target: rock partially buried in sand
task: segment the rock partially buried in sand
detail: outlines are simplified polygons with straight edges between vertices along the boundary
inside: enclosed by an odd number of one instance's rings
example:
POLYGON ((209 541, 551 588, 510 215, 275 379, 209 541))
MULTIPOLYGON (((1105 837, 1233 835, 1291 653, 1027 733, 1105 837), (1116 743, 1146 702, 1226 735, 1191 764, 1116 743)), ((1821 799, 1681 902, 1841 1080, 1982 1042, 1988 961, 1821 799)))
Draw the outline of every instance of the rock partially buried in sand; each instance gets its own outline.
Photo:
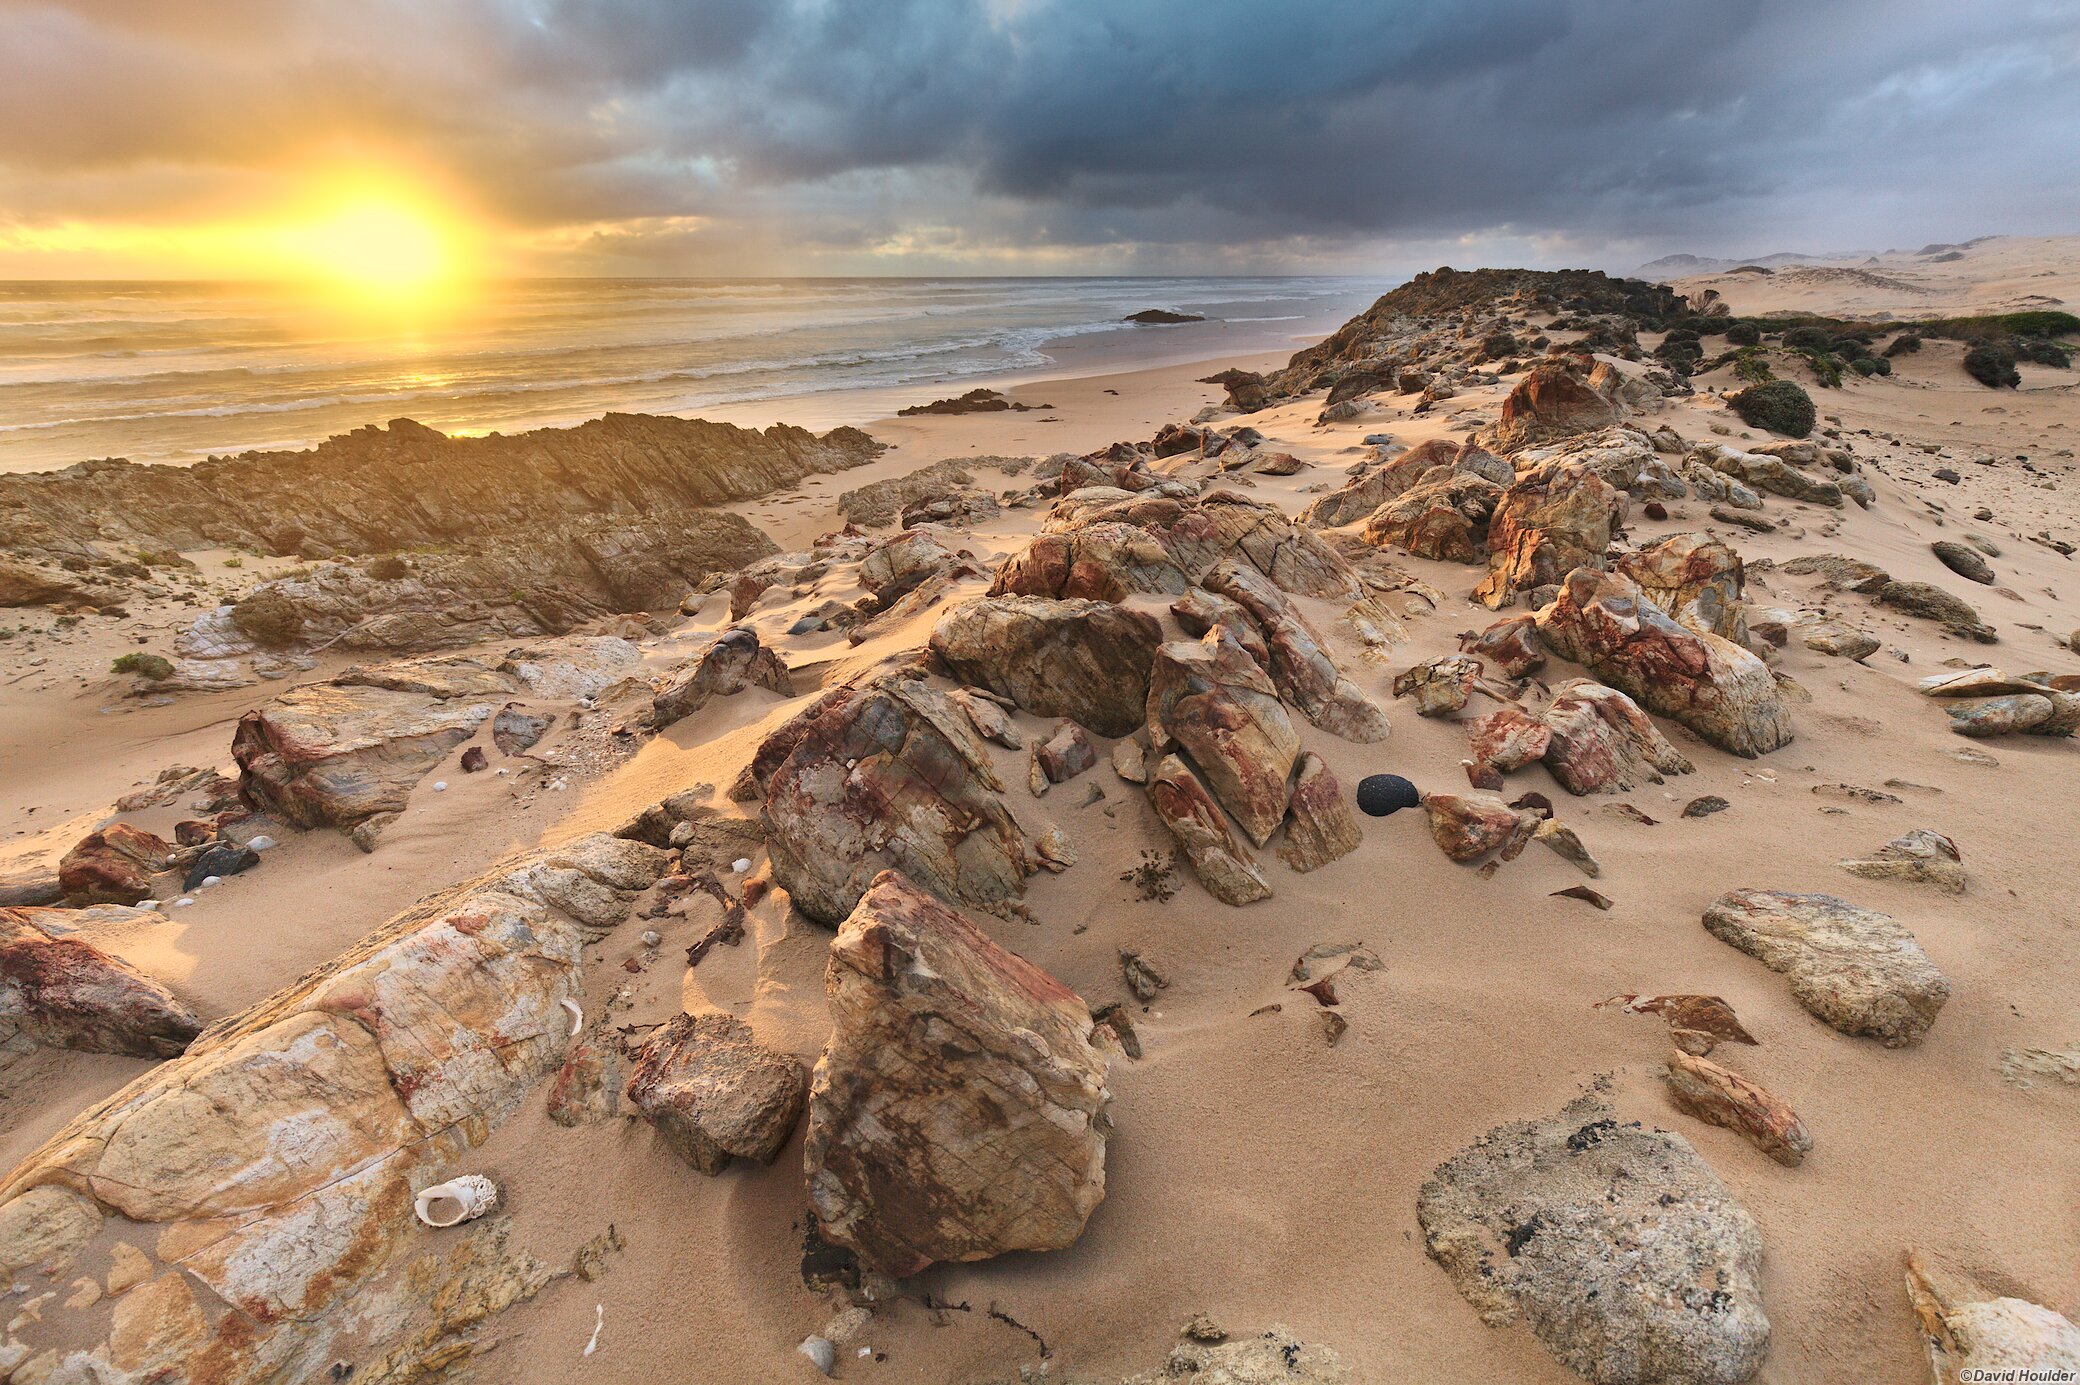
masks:
POLYGON ((1197 1318, 1185 1329, 1183 1342, 1172 1350, 1162 1368, 1128 1378, 1121 1385, 1170 1385, 1182 1379, 1196 1385, 1355 1385, 1359 1378, 1339 1355, 1327 1347, 1304 1342, 1284 1326, 1273 1325, 1260 1332, 1231 1337, 1197 1318))
POLYGON ((660 730, 700 710, 712 697, 729 697, 754 685, 788 698, 794 694, 787 666, 774 651, 763 646, 754 630, 734 627, 718 634, 697 654, 687 659, 672 673, 653 697, 651 723, 660 730))
POLYGON ((1070 718, 1104 736, 1125 736, 1141 724, 1148 695, 1150 669, 1163 636, 1160 624, 1148 614, 1109 603, 1029 597, 987 597, 963 603, 942 616, 930 635, 930 646, 958 680, 1006 696, 1023 709, 1042 716, 1070 718))
POLYGON ((83 939, 64 935, 86 923, 119 923, 155 919, 154 913, 114 905, 82 910, 34 908, 0 909, 0 1045, 18 1033, 45 1045, 74 1051, 165 1058, 180 1054, 203 1028, 200 1019, 161 983, 83 939))
POLYGON ((1930 584, 1912 581, 1887 580, 1877 593, 1880 601, 1912 615, 1936 621, 1950 633, 1982 643, 1997 643, 1999 638, 1994 628, 1986 624, 1975 609, 1962 600, 1930 584))
POLYGON ((1200 778, 1175 754, 1161 759, 1147 785, 1149 802, 1181 848, 1207 891, 1226 905, 1240 906, 1270 897, 1272 891, 1260 868, 1235 838, 1226 815, 1200 778))
POLYGON ((1254 567, 1231 560, 1217 565, 1202 578, 1207 589, 1239 605, 1256 625, 1268 651, 1268 671, 1281 696, 1298 707, 1313 724, 1344 739, 1360 743, 1376 743, 1390 734, 1386 715, 1337 667, 1320 636, 1283 591, 1254 567))
POLYGON ((1858 907, 1834 896, 1744 889, 1724 894, 1705 911, 1704 925, 1710 933, 1789 977, 1793 996, 1810 1012, 1842 1033, 1875 1038, 1889 1048, 1917 1044, 1950 996, 1950 984, 1907 930, 1887 915, 1858 907))
POLYGON ((1309 751, 1300 758, 1291 793, 1284 840, 1278 848, 1279 858, 1296 871, 1304 873, 1317 869, 1355 850, 1362 841, 1360 830, 1334 774, 1320 756, 1309 751))
POLYGON ((1430 793, 1422 797, 1431 833, 1441 850, 1453 860, 1467 863, 1501 847, 1505 859, 1513 858, 1536 829, 1539 818, 1511 807, 1499 798, 1489 794, 1465 795, 1430 793))
POLYGON ((1541 757, 1564 788, 1576 795, 1630 790, 1642 782, 1663 783, 1663 775, 1692 773, 1694 765, 1671 744, 1632 699, 1617 691, 1587 679, 1574 679, 1558 685, 1542 719, 1550 737, 1541 757))
POLYGON ((151 896, 151 875, 165 868, 172 846, 155 834, 125 822, 116 822, 88 835, 70 849, 60 862, 58 880, 67 900, 74 905, 111 904, 132 905, 151 896))
POLYGON ((1926 829, 1917 829, 1881 846, 1869 858, 1840 861, 1837 865, 1853 874, 1868 879, 1893 879, 1916 883, 1932 883, 1952 894, 1963 893, 1966 877, 1956 843, 1945 835, 1926 829))
POLYGON ((1767 1091, 1731 1070, 1707 1058, 1678 1051, 1668 1062, 1664 1075, 1673 1105, 1699 1119, 1736 1131, 1776 1161, 1788 1167, 1798 1167, 1814 1145, 1811 1136, 1792 1109, 1767 1091))
POLYGON ((728 1014, 679 1014, 649 1036, 636 1052, 626 1094, 673 1150, 703 1174, 720 1174, 735 1157, 761 1164, 770 1163, 784 1146, 803 1109, 806 1072, 800 1062, 759 1045, 748 1026, 728 1014))
POLYGON ((891 871, 878 877, 832 941, 826 985, 835 1028, 814 1071, 805 1154, 809 1199, 826 1240, 855 1249, 872 1267, 900 1278, 940 1261, 976 1261, 1015 1250, 1056 1250, 1074 1242, 1105 1191, 1106 1061, 1090 1044, 1090 1008, 1059 981, 996 944, 957 913, 891 871))
POLYGON ((1291 774, 1300 750, 1298 737, 1268 675, 1220 625, 1199 641, 1174 640, 1159 647, 1152 671, 1147 707, 1149 739, 1159 753, 1181 745, 1217 798, 1259 847, 1266 843, 1286 816, 1291 774))
POLYGON ((1957 1385, 1971 1381, 2075 1379, 2080 1370, 2080 1328, 2056 1311, 2018 1297, 1998 1296, 1966 1276, 1941 1269, 1925 1256, 1909 1251, 1906 1257, 1906 1292, 1926 1345, 1935 1385, 1957 1385))
POLYGON ((1560 1362, 1597 1385, 1740 1385, 1756 1375, 1768 1350, 1770 1326, 1762 1307, 1758 1275, 1763 1243, 1754 1220, 1684 1139, 1619 1121, 1604 1103, 1586 1096, 1546 1119, 1499 1126, 1438 1168, 1419 1194, 1417 1211, 1429 1252, 1489 1327, 1523 1320, 1560 1362))

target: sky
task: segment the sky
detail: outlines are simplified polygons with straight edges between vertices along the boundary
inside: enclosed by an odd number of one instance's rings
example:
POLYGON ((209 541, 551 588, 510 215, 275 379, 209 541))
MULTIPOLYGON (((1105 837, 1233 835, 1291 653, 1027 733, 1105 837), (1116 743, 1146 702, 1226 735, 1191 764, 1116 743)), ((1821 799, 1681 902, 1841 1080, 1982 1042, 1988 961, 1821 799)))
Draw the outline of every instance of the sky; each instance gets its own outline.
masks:
POLYGON ((215 277, 369 261, 490 274, 1402 273, 1442 263, 1631 266, 1672 250, 1730 256, 1906 247, 1983 235, 2080 233, 2080 4, 2062 0, 1320 0, 319 0, 0 0, 0 277, 215 277))

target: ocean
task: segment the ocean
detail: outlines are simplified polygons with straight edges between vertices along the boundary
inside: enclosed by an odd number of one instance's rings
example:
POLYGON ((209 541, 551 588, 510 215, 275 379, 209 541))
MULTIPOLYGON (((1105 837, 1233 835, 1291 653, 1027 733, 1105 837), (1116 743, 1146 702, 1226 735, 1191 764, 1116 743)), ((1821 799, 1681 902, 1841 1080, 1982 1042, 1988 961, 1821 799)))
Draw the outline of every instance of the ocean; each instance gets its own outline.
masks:
POLYGON ((815 427, 866 419, 978 384, 1293 350, 1328 333, 1392 284, 1339 278, 538 279, 490 283, 435 309, 359 311, 285 285, 182 282, 0 282, 0 471, 44 470, 104 456, 176 464, 249 449, 303 447, 364 424, 405 416, 450 433, 485 433, 573 423, 609 411, 701 415, 752 425, 784 420, 815 427), (1148 307, 1203 315, 1206 323, 1146 327, 1121 320, 1148 307))

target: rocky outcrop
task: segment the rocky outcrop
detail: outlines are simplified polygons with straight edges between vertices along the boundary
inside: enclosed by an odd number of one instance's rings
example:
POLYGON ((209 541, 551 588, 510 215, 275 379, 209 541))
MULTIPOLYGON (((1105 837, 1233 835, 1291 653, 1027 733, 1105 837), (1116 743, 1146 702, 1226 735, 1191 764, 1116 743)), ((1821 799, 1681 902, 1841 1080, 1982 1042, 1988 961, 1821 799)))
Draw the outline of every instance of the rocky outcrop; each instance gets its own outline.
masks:
POLYGON ((1585 465, 1570 460, 1545 463, 1522 472, 1501 494, 1486 532, 1490 572, 1474 590, 1474 597, 1492 609, 1512 605, 1518 593, 1557 583, 1577 567, 1601 568, 1615 529, 1625 515, 1625 497, 1585 465))
POLYGON ((1503 454, 1582 433, 1603 429, 1620 421, 1620 410, 1575 374, 1558 363, 1542 363, 1533 367, 1505 398, 1495 425, 1475 436, 1484 446, 1503 454))
POLYGON ((1299 739, 1269 676, 1219 625, 1199 641, 1168 641, 1155 656, 1147 704, 1149 738, 1158 755, 1180 746, 1214 794, 1258 846, 1264 845, 1286 817, 1290 777, 1299 753, 1299 739))
POLYGON ((1190 584, 1167 550, 1150 532, 1133 525, 1115 522, 1095 522, 1067 532, 1039 535, 1021 552, 1005 559, 988 593, 992 596, 1017 595, 1116 602, 1138 593, 1182 595, 1190 584))
POLYGON ((1771 1335, 1760 1292, 1761 1235, 1753 1218, 1685 1140, 1670 1133, 1621 1122, 1597 1098, 1583 1097, 1549 1118, 1499 1126, 1438 1168, 1419 1194, 1417 1210, 1429 1253, 1489 1327, 1522 1321, 1559 1361, 1596 1385, 1740 1385, 1758 1374, 1771 1335))
POLYGON ((1042 716, 1071 718, 1104 736, 1125 736, 1143 721, 1148 695, 1150 668, 1163 637, 1160 623, 1145 613, 1105 602, 1015 596, 979 598, 952 608, 937 622, 930 636, 931 649, 958 680, 1009 698, 1021 708, 1042 716))
POLYGON ((833 926, 848 917, 872 881, 886 868, 901 869, 913 884, 953 901, 992 907, 1022 895, 1034 848, 1001 799, 1004 789, 967 714, 913 673, 896 672, 834 690, 767 739, 749 771, 766 798, 761 816, 775 879, 809 918, 833 926))
POLYGON ((860 561, 858 577, 861 586, 888 605, 930 576, 953 567, 969 555, 949 544, 945 533, 932 525, 920 525, 905 530, 868 551, 860 561))
POLYGON ((1744 452, 1724 444, 1715 444, 1694 449, 1686 460, 1699 462, 1713 470, 1737 479, 1756 489, 1796 500, 1838 508, 1844 503, 1841 487, 1834 482, 1813 477, 1777 457, 1761 453, 1744 452))
POLYGON ((762 645, 755 631, 745 626, 721 631, 698 653, 681 662, 655 694, 652 701, 652 726, 662 729, 696 712, 715 696, 728 697, 756 685, 786 698, 794 695, 788 669, 776 651, 762 645))
POLYGON ((1888 1047, 1910 1046, 1920 1041, 1949 997, 1950 984, 1907 930, 1887 915, 1859 907, 1829 895, 1742 889, 1723 895, 1706 910, 1703 924, 1710 933, 1789 978, 1793 997, 1819 1019, 1846 1034, 1873 1037, 1888 1047))
POLYGON ((825 982, 834 1028, 813 1073, 805 1151, 809 1201, 825 1240, 854 1249, 868 1265, 898 1277, 937 1262, 979 1260, 1017 1250, 1055 1250, 1072 1244, 1105 1192, 1106 1060, 1090 1045, 1090 1009, 1060 982, 997 944, 958 913, 890 870, 876 878, 833 939, 825 982))
POLYGON ((1998 634, 1969 603, 1931 584, 1914 581, 1887 580, 1878 591, 1880 602, 1909 614, 1936 622, 1949 633, 1981 643, 1998 643, 1998 634))
POLYGON ((1537 615, 1541 638, 1557 654, 1583 665, 1601 681, 1625 692, 1647 709, 1672 718, 1721 748, 1752 759, 1792 740, 1791 717, 1767 667, 1750 652, 1714 635, 1697 633, 1678 623, 1645 597, 1638 586, 1623 576, 1578 569, 1565 580, 1559 598, 1537 615))
MULTIPOLYGON (((90 1242, 135 1264, 138 1284, 108 1306, 46 1302, 37 1340, 81 1348, 128 1378, 249 1384, 327 1379, 340 1359, 358 1361, 357 1379, 403 1383, 469 1350, 486 1319, 547 1283, 551 1268, 506 1244, 507 1219, 490 1217, 430 1242, 411 1214, 414 1192, 469 1168, 465 1160, 563 1059, 587 932, 620 922, 634 895, 664 871, 665 853, 637 843, 596 835, 519 859, 412 907, 327 964, 195 1041, 185 1055, 161 1065, 84 1112, 19 1165, 0 1188, 0 1262, 68 1275, 90 1242)), ((31 1357, 33 1378, 47 1378, 64 1354, 54 1346, 31 1357)))
POLYGON ((1136 495, 1094 487, 1059 500, 1043 526, 1049 533, 1070 533, 1094 523, 1119 522, 1142 528, 1158 540, 1187 578, 1196 582, 1222 561, 1233 560, 1254 568, 1284 591, 1308 597, 1355 601, 1366 592, 1346 560, 1316 532, 1293 521, 1275 506, 1220 489, 1195 497, 1154 494, 1136 495))
POLYGON ((134 905, 152 895, 151 876, 166 868, 173 846, 155 834, 120 820, 88 835, 69 849, 59 863, 58 882, 67 900, 74 905, 111 904, 134 905))
POLYGON ((1158 763, 1147 783, 1148 798, 1159 818, 1174 837, 1207 891, 1221 902, 1237 907, 1270 897, 1271 889, 1260 868, 1234 837, 1226 815, 1200 779, 1175 755, 1167 755, 1158 763))
POLYGON ((18 1034, 53 1048, 164 1059, 180 1054, 201 1030, 201 1021, 161 983, 74 933, 99 924, 155 920, 155 913, 116 906, 84 909, 0 908, 0 1051, 18 1034))
POLYGON ((1268 671, 1281 696, 1299 708, 1312 723, 1346 740, 1369 744, 1382 740, 1389 734, 1389 723, 1383 711, 1338 668, 1319 635, 1291 600, 1262 572, 1232 560, 1218 565, 1202 578, 1206 589, 1237 604, 1255 625, 1268 653, 1268 671))
POLYGON ((1439 438, 1426 441, 1409 450, 1378 462, 1366 464, 1340 488, 1318 498, 1301 514, 1301 522, 1313 528, 1333 528, 1363 520, 1385 503, 1401 495, 1420 482, 1444 475, 1466 474, 1506 486, 1513 475, 1509 465, 1471 442, 1456 442, 1439 438))
POLYGON ((2080 1328, 2058 1312, 2025 1299, 1998 1293, 1911 1250, 1906 1256, 1905 1279, 1909 1303, 1926 1346, 1935 1385, 1956 1385, 1985 1380, 2048 1380, 2068 1378, 2080 1372, 2080 1328))
POLYGON ((1690 773, 1695 766, 1663 737, 1647 715, 1625 694, 1587 679, 1574 679, 1555 686, 1553 700, 1541 717, 1550 737, 1541 757, 1565 790, 1577 795, 1629 790, 1644 782, 1661 784, 1664 774, 1690 773))
POLYGON ((1503 489, 1482 477, 1460 472, 1449 472, 1423 481, 1378 508, 1367 519, 1362 533, 1366 542, 1375 546, 1396 546, 1418 557, 1466 563, 1480 562, 1485 555, 1488 528, 1503 489))
POLYGON ((1530 614, 1519 614, 1500 619, 1480 632, 1462 632, 1458 643, 1461 651, 1493 662, 1510 678, 1524 678, 1544 668, 1547 656, 1538 634, 1535 617, 1530 614))
POLYGON ((1648 599, 1693 631, 1745 645, 1747 632, 1743 616, 1745 577, 1743 561, 1734 549, 1714 537, 1698 534, 1676 534, 1648 547, 1621 556, 1614 569, 1634 582, 1648 599))
POLYGON ((635 1050, 626 1094, 672 1150, 703 1174, 720 1174, 734 1158, 770 1164, 788 1140, 803 1110, 806 1071, 800 1062, 759 1045, 748 1025, 728 1014, 679 1014, 658 1028, 635 1050))

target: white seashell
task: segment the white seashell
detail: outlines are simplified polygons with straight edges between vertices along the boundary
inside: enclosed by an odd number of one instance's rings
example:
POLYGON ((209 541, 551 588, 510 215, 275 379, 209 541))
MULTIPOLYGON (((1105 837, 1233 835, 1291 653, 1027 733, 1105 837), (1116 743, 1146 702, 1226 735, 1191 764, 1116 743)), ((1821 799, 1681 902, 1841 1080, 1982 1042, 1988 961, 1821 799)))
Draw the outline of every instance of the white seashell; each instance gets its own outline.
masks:
POLYGON ((191 907, 195 902, 193 898, 184 896, 176 899, 172 903, 172 907, 177 908, 191 907))
POLYGON ((277 844, 276 838, 265 834, 260 834, 250 839, 246 844, 248 848, 256 852, 262 852, 272 848, 277 844))
POLYGON ((749 858, 739 858, 732 863, 733 872, 740 874, 747 872, 751 867, 752 863, 749 858))
POLYGON ((499 1189, 492 1181, 480 1175, 466 1174, 422 1190, 415 1199, 414 1208, 417 1217, 429 1227, 442 1228, 451 1227, 483 1215, 496 1207, 499 1189))
POLYGON ((560 1004, 572 1015, 572 1021, 569 1036, 576 1036, 582 1027, 584 1020, 582 1009, 574 1000, 564 999, 560 1004))
POLYGON ((221 876, 213 875, 203 877, 200 883, 200 888, 213 888, 223 883, 221 876))
POLYGON ((448 787, 447 781, 435 781, 432 787, 435 792, 445 792, 448 787))
POLYGON ((501 766, 496 768, 494 772, 496 776, 504 776, 508 775, 509 771, 506 767, 501 766))
POLYGON ((589 1357, 596 1351, 603 1326, 604 1311, 602 1304, 596 1304, 596 1320, 594 1330, 581 1355, 589 1357))
POLYGON ((797 1347, 798 1352, 808 1358, 824 1376, 831 1376, 834 1372, 836 1361, 836 1350, 834 1344, 824 1337, 813 1335, 804 1339, 797 1347))

